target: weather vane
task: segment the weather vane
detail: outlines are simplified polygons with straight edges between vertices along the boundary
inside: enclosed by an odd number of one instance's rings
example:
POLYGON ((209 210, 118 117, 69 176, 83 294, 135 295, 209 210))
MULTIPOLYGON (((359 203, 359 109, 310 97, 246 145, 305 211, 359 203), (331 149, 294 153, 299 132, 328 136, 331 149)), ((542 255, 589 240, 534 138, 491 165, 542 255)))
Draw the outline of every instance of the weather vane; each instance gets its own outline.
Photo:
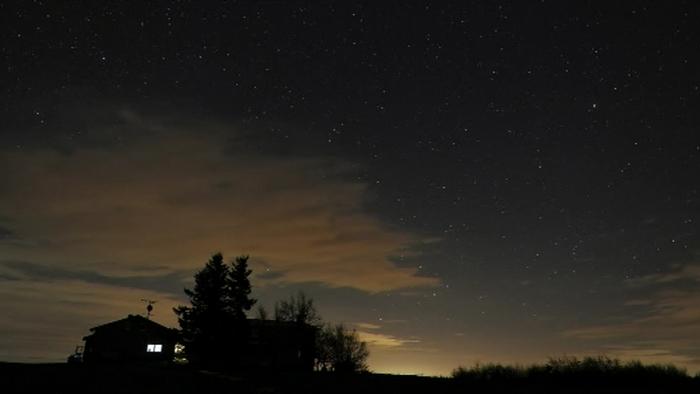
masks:
POLYGON ((141 299, 141 301, 146 303, 147 304, 146 308, 147 312, 147 319, 150 319, 153 309, 154 309, 153 304, 154 304, 158 301, 154 300, 146 299, 141 299))

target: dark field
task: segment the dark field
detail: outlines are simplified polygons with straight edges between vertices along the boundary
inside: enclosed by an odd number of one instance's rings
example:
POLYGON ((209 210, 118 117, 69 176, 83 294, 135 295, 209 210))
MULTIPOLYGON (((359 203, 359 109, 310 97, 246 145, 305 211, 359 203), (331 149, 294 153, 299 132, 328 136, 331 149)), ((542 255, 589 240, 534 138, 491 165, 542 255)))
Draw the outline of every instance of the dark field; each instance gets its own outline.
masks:
POLYGON ((461 393, 700 393, 700 379, 686 376, 591 376, 521 376, 485 374, 458 378, 446 378, 374 374, 338 375, 324 373, 292 374, 278 373, 229 375, 198 371, 185 367, 140 368, 57 364, 26 364, 0 363, 1 393, 233 393, 461 393))

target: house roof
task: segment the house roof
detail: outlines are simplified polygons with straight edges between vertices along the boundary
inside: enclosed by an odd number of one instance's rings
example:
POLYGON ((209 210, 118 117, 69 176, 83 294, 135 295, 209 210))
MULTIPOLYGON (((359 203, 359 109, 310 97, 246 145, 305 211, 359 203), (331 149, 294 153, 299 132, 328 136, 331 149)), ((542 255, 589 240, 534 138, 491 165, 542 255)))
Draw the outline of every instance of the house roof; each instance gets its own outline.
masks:
POLYGON ((100 325, 90 328, 91 332, 95 333, 99 331, 109 331, 113 329, 124 329, 128 330, 134 328, 145 328, 150 330, 168 332, 174 331, 174 329, 166 327, 152 320, 146 318, 140 315, 129 315, 125 318, 100 325))
MULTIPOLYGON (((128 315, 127 317, 107 323, 90 328, 91 334, 83 338, 85 339, 94 335, 113 335, 118 332, 123 333, 151 332, 169 336, 177 335, 177 329, 167 327, 140 315, 128 315)), ((314 331, 316 328, 310 325, 284 321, 272 320, 248 319, 248 322, 253 330, 262 330, 266 332, 273 331, 280 331, 284 332, 295 331, 314 331)))

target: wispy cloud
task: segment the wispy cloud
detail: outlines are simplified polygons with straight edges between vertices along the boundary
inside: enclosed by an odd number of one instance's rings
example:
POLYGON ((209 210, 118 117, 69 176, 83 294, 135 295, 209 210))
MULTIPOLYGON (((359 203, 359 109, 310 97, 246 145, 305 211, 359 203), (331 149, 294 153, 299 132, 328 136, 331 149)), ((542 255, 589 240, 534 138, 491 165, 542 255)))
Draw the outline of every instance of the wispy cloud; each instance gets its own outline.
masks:
POLYGON ((681 366, 686 365, 697 365, 699 360, 694 357, 679 354, 673 351, 666 349, 659 348, 654 343, 651 348, 626 346, 613 346, 609 348, 609 354, 614 357, 631 360, 638 360, 644 363, 653 363, 672 364, 681 366))
POLYGON ((564 333, 565 337, 594 341, 601 344, 601 348, 613 355, 625 358, 633 358, 649 362, 672 362, 695 371, 700 370, 700 360, 695 356, 700 350, 700 339, 697 335, 700 330, 700 288, 696 285, 700 280, 700 264, 677 265, 671 272, 647 276, 630 282, 631 287, 648 287, 651 295, 644 299, 633 299, 624 304, 632 308, 641 308, 644 313, 640 316, 625 318, 617 317, 619 322, 571 329, 564 333), (692 286, 681 286, 689 282, 692 286))
POLYGON ((330 158, 273 157, 247 152, 243 147, 226 145, 233 133, 221 133, 222 125, 198 124, 180 128, 146 120, 126 111, 120 127, 145 131, 140 135, 112 146, 77 149, 68 154, 37 148, 26 152, 6 151, 0 157, 2 167, 0 201, 4 214, 12 215, 13 233, 25 240, 22 244, 0 243, 4 256, 15 261, 52 262, 59 267, 93 271, 112 276, 130 276, 144 267, 161 266, 170 272, 197 269, 212 252, 221 250, 229 256, 244 253, 251 254, 254 267, 258 259, 276 275, 261 276, 267 281, 318 282, 333 287, 347 286, 371 292, 438 284, 437 278, 418 276, 415 268, 395 266, 388 257, 399 253, 410 254, 423 240, 415 234, 390 228, 364 210, 367 184, 349 180, 350 164, 330 158))
MULTIPOLYGON (((158 299, 156 320, 171 326, 177 325, 171 307, 182 302, 182 289, 213 252, 221 251, 228 257, 249 253, 256 276, 255 285, 313 282, 328 287, 349 287, 368 293, 436 285, 438 278, 419 276, 416 268, 395 266, 390 257, 398 254, 411 255, 424 239, 416 234, 389 227, 366 211, 367 185, 350 177, 355 166, 333 158, 268 156, 251 152, 232 141, 238 134, 234 126, 209 123, 184 122, 180 125, 141 117, 129 111, 122 112, 116 125, 101 132, 98 125, 89 144, 61 150, 35 146, 25 150, 0 150, 0 277, 0 360, 62 361, 91 326, 142 311, 141 298, 158 299)), ((405 343, 393 337, 375 335, 370 339, 379 346, 405 343)))
POLYGON ((183 280, 187 275, 183 272, 169 272, 161 275, 158 271, 152 272, 144 271, 141 275, 119 276, 110 276, 94 271, 65 268, 58 266, 44 265, 23 261, 6 261, 0 260, 0 275, 8 280, 49 281, 65 281, 74 280, 89 283, 123 287, 133 289, 140 289, 158 291, 175 295, 181 295, 183 288, 183 280))
POLYGON ((389 348, 404 348, 408 345, 422 343, 418 338, 404 338, 388 334, 381 332, 383 326, 373 323, 359 322, 353 324, 357 329, 357 333, 361 340, 367 343, 370 347, 389 348))
POLYGON ((647 275, 639 278, 632 279, 628 282, 632 285, 637 286, 658 285, 667 284, 680 281, 700 282, 700 263, 677 265, 670 272, 647 275))
POLYGON ((376 324, 370 323, 358 322, 360 323, 354 323, 353 325, 358 328, 360 329, 367 330, 376 330, 381 328, 382 326, 376 324))
POLYGON ((418 339, 412 338, 400 338, 392 335, 384 334, 376 332, 364 331, 357 331, 358 334, 361 340, 367 342, 371 346, 390 348, 396 348, 403 347, 408 344, 414 344, 422 342, 418 339))

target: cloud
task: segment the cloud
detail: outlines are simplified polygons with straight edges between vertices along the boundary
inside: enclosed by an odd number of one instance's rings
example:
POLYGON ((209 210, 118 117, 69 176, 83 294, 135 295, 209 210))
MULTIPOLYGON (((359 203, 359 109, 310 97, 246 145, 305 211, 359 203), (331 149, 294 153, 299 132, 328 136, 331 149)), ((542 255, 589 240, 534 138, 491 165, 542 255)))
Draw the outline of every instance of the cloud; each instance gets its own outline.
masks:
POLYGON ((697 335, 700 330, 700 289, 696 286, 681 286, 684 282, 697 283, 700 279, 700 264, 695 264, 680 265, 668 273, 651 275, 630 283, 633 287, 646 286, 651 293, 646 299, 633 299, 624 304, 629 307, 640 309, 644 313, 640 316, 618 318, 618 322, 572 329, 564 332, 565 337, 593 341, 602 344, 601 348, 612 355, 624 358, 633 358, 648 362, 672 362, 694 371, 700 371, 700 360, 696 356, 700 350, 700 339, 697 335))
MULTIPOLYGON (((19 361, 63 361, 90 327, 143 311, 142 298, 157 299, 155 320, 170 326, 177 326, 172 307, 183 302, 182 288, 191 285, 192 275, 215 252, 220 251, 230 258, 240 254, 250 254, 255 286, 315 283, 328 288, 347 287, 371 294, 390 290, 438 285, 438 278, 419 276, 415 268, 394 265, 390 257, 401 254, 416 256, 416 246, 425 241, 418 235, 387 226, 364 208, 368 201, 367 184, 352 180, 356 165, 333 158, 270 156, 248 151, 235 138, 240 134, 229 125, 188 121, 178 123, 143 117, 127 110, 109 127, 94 126, 86 143, 68 148, 52 149, 35 144, 27 149, 0 150, 0 298, 0 359, 19 361)), ((370 339, 379 346, 405 343, 394 337, 375 335, 370 339)))
POLYGON ((361 329, 368 330, 376 330, 381 328, 382 326, 376 324, 370 323, 358 322, 360 323, 354 323, 354 327, 355 326, 361 329))
POLYGON ((0 243, 0 251, 7 260, 50 264, 56 272, 65 269, 99 273, 111 277, 128 277, 141 274, 144 269, 157 269, 161 275, 194 270, 201 266, 212 252, 221 251, 229 257, 243 253, 250 254, 253 268, 259 260, 272 274, 260 276, 265 281, 288 282, 317 282, 332 287, 350 287, 370 292, 436 285, 438 278, 419 276, 414 268, 395 266, 388 256, 415 253, 415 246, 423 241, 419 236, 389 227, 366 212, 367 184, 349 180, 352 164, 329 158, 289 157, 281 158, 252 153, 230 142, 232 133, 224 125, 185 123, 184 127, 142 118, 131 112, 123 112, 119 125, 129 139, 119 139, 120 132, 111 129, 106 135, 118 141, 110 145, 98 144, 77 148, 68 153, 35 147, 27 151, 0 151, 1 180, 0 214, 11 215, 14 233, 22 243, 0 243))
POLYGON ((358 328, 356 331, 361 341, 365 342, 372 348, 403 348, 407 345, 420 343, 421 341, 415 338, 401 338, 396 336, 377 332, 382 329, 382 326, 373 323, 359 322, 352 325, 358 328))
POLYGON ((651 348, 618 346, 609 348, 609 355, 617 358, 631 360, 638 360, 644 363, 655 363, 681 365, 690 365, 697 364, 698 360, 694 357, 684 355, 680 355, 668 349, 651 348))
POLYGON ((632 279, 628 282, 632 285, 637 286, 657 285, 666 284, 681 281, 696 282, 700 282, 700 263, 696 264, 677 265, 670 272, 647 275, 639 278, 632 279))
POLYGON ((21 261, 0 261, 0 278, 4 277, 10 280, 31 280, 36 281, 75 280, 95 284, 102 284, 137 289, 150 290, 179 295, 182 291, 185 274, 181 272, 172 272, 165 274, 150 274, 126 276, 109 276, 98 272, 85 270, 76 270, 21 261))
POLYGON ((361 341, 367 342, 371 346, 376 347, 395 348, 402 347, 408 344, 420 343, 420 340, 414 339, 409 339, 399 338, 395 336, 391 335, 383 334, 375 332, 363 331, 356 331, 361 341))

